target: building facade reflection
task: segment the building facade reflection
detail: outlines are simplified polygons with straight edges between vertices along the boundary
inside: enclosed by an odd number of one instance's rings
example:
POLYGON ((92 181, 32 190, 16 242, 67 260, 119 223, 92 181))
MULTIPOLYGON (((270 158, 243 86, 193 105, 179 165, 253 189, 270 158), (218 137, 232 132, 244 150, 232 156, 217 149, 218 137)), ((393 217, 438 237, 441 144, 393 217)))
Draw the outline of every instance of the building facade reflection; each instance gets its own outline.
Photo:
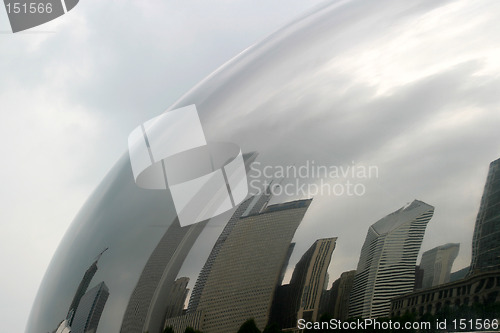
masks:
POLYGON ((477 217, 473 236, 472 253, 472 258, 470 272, 471 274, 477 272, 500 269, 500 158, 490 164, 487 178, 482 197, 479 211, 477 217))
MULTIPOLYGON (((248 318, 253 318, 260 329, 264 328, 268 322, 273 297, 285 263, 288 259, 288 250, 295 231, 301 222, 311 202, 310 199, 284 203, 265 207, 268 200, 268 194, 245 201, 238 213, 244 212, 240 217, 234 216, 221 235, 212 252, 210 268, 204 276, 203 288, 199 287, 199 300, 196 309, 190 309, 191 314, 198 312, 202 318, 199 326, 194 328, 209 333, 235 332, 248 318)), ((174 326, 177 332, 182 331, 188 326, 189 322, 182 323, 182 318, 173 318, 166 321, 165 326, 174 326)))
POLYGON ((209 256, 202 269, 199 275, 190 298, 187 312, 190 313, 197 311, 201 296, 211 272, 216 259, 220 251, 228 237, 231 233, 241 217, 258 214, 265 208, 271 197, 270 191, 268 191, 262 194, 252 197, 241 203, 226 225, 211 251, 209 256))
POLYGON ((79 306, 74 316, 74 319, 71 326, 71 332, 74 333, 96 332, 97 330, 100 319, 109 295, 109 290, 105 283, 101 282, 96 286, 88 291, 82 298, 79 306))
POLYGON ((289 284, 280 286, 274 302, 273 311, 274 315, 272 320, 279 324, 282 328, 292 328, 296 326, 298 319, 304 319, 308 321, 315 321, 319 319, 321 298, 328 282, 327 272, 333 252, 335 248, 337 238, 325 238, 316 240, 306 252, 302 256, 295 267, 289 284))
POLYGON ((77 333, 95 332, 97 330, 102 313, 104 309, 110 293, 108 288, 104 281, 101 282, 89 290, 88 289, 98 269, 98 263, 103 254, 109 249, 105 248, 96 258, 94 262, 89 266, 78 286, 68 311, 67 316, 59 325, 55 332, 60 333, 70 332, 77 333))
POLYGON ((427 225, 434 213, 434 207, 420 201, 416 200, 410 204, 381 219, 369 228, 359 261, 350 298, 349 317, 376 318, 389 316, 391 307, 391 298, 413 291, 414 287, 415 266, 417 258, 427 225))
POLYGON ((320 308, 320 314, 328 313, 335 319, 345 320, 348 319, 349 303, 349 299, 353 284, 356 271, 351 269, 351 271, 343 272, 339 278, 333 282, 333 283, 329 291, 325 291, 320 308))
POLYGON ((151 255, 143 270, 138 282, 130 298, 123 320, 122 326, 120 332, 127 333, 159 332, 163 329, 163 325, 169 304, 169 301, 172 296, 171 292, 178 273, 188 253, 205 226, 207 221, 184 227, 181 227, 177 219, 169 228, 151 255))
POLYGON ((460 244, 454 243, 450 243, 433 248, 423 253, 419 267, 419 269, 423 271, 421 288, 427 288, 446 283, 450 281, 450 275, 453 264, 459 252, 460 244))

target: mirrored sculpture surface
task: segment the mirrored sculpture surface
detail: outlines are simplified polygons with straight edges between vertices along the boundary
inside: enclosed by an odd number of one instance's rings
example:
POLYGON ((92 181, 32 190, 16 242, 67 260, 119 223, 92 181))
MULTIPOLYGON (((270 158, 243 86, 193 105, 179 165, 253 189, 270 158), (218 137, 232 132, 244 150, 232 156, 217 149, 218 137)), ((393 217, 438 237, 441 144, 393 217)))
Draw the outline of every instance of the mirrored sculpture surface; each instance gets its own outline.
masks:
MULTIPOLYGON (((500 46, 498 2, 492 1, 336 1, 302 17, 236 57, 200 83, 167 110, 165 114, 195 104, 207 144, 232 143, 241 149, 241 165, 245 165, 248 194, 240 204, 228 205, 229 210, 211 211, 202 222, 183 224, 179 218, 173 191, 166 185, 162 189, 140 188, 136 183, 129 153, 125 153, 85 204, 64 237, 48 269, 32 309, 26 332, 159 333, 168 325, 181 332, 187 325, 205 332, 233 332, 252 317, 260 330, 273 321, 292 328, 297 316, 317 321, 321 309, 330 309, 336 301, 322 298, 327 288, 345 300, 337 286, 357 286, 354 273, 369 231, 379 238, 384 232, 370 226, 396 211, 411 210, 414 200, 436 210, 420 233, 407 264, 416 266, 416 254, 447 243, 461 244, 454 271, 471 264, 473 230, 490 161, 500 158, 500 118, 498 94, 500 87, 500 46)), ((223 184, 234 195, 226 170, 223 184)), ((347 309, 334 309, 342 316, 347 316, 347 309)), ((487 192, 496 200, 496 188, 487 192)), ((387 316, 388 303, 380 307, 387 316)), ((414 276, 404 283, 414 284, 414 276)))

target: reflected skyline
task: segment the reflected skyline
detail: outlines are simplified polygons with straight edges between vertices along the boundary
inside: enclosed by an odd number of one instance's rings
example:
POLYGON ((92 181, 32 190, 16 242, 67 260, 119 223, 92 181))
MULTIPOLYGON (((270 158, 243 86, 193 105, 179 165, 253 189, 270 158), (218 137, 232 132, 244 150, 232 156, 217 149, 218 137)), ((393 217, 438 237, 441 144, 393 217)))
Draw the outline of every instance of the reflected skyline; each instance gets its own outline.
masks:
POLYGON ((474 230, 471 266, 470 274, 483 271, 500 269, 500 175, 500 158, 490 163, 489 170, 484 189, 479 210, 476 221, 474 230))
POLYGON ((294 268, 290 283, 278 286, 273 302, 269 324, 277 323, 280 328, 291 328, 295 327, 298 319, 305 319, 309 321, 318 321, 320 313, 320 304, 328 283, 327 271, 335 246, 336 238, 323 238, 315 241, 308 250, 304 253, 299 261, 294 268))
POLYGON ((109 290, 105 283, 101 282, 82 296, 80 307, 76 311, 73 322, 71 325, 71 333, 84 333, 97 331, 98 325, 109 295, 109 290))
MULTIPOLYGON (((207 142, 234 142, 245 152, 258 152, 260 166, 301 166, 312 160, 318 165, 333 166, 367 165, 377 167, 378 177, 361 180, 367 192, 360 196, 316 195, 293 232, 287 230, 287 242, 279 245, 279 259, 269 268, 274 281, 290 282, 295 267, 309 247, 318 239, 336 236, 335 258, 327 271, 330 284, 345 272, 355 269, 363 247, 364 231, 375 221, 416 198, 430 202, 437 208, 426 230, 426 236, 418 247, 422 252, 449 242, 460 243, 462 253, 455 261, 452 272, 469 265, 473 230, 488 163, 498 157, 500 115, 497 111, 496 92, 500 86, 494 54, 497 37, 480 33, 484 29, 494 32, 498 24, 485 7, 472 20, 474 2, 464 3, 421 1, 416 4, 388 1, 360 6, 358 1, 333 3, 303 17, 241 54, 191 90, 168 110, 196 104, 207 142), (453 29, 465 22, 476 22, 462 37, 457 39, 453 29), (282 267, 287 260, 288 265, 283 275, 282 267), (290 243, 295 244, 289 257, 290 243)), ((87 266, 95 256, 95 249, 111 248, 102 259, 93 279, 105 282, 111 292, 101 316, 97 333, 119 331, 132 294, 164 234, 179 229, 170 191, 150 191, 137 188, 129 162, 129 155, 125 154, 86 203, 69 229, 53 259, 33 307, 26 333, 53 330, 66 314, 87 266)), ((216 260, 203 269, 234 210, 210 220, 191 240, 181 231, 171 246, 180 249, 178 260, 164 259, 154 284, 161 291, 172 292, 172 284, 180 277, 189 277, 186 288, 200 295, 194 312, 185 314, 193 324, 212 320, 209 306, 202 309, 203 298, 215 269, 216 260), (197 283, 199 274, 204 269, 206 281, 197 283), (186 239, 186 246, 179 245, 180 239, 186 239)), ((310 199, 307 194, 273 196, 268 206, 310 199)), ((269 301, 274 295, 274 283, 262 299, 269 301)), ((267 323, 261 310, 258 321, 259 329, 267 323)), ((318 179, 300 179, 307 185, 318 184, 318 179)), ((215 257, 228 247, 226 239, 215 257)), ((241 220, 259 220, 254 215, 241 220)), ((220 273, 228 263, 218 267, 220 273)), ((328 179, 333 186, 337 179, 328 179)), ((149 296, 154 297, 156 289, 149 296)))
POLYGON ((285 265, 288 260, 289 250, 294 233, 304 217, 312 199, 302 200, 267 206, 270 194, 264 194, 246 200, 236 211, 217 241, 196 285, 195 301, 190 303, 188 316, 167 319, 165 327, 173 326, 176 331, 183 331, 186 327, 195 324, 194 328, 206 332, 236 332, 243 322, 250 318, 254 319, 258 328, 263 330, 268 322, 273 298, 285 265), (192 321, 194 315, 202 318, 197 324, 192 321))

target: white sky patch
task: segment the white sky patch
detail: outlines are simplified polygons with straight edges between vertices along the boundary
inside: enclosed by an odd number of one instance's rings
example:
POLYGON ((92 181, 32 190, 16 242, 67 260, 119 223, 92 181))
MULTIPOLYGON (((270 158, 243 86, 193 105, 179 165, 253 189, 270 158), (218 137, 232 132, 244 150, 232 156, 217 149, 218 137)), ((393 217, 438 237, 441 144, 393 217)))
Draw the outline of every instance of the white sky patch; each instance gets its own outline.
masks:
POLYGON ((427 131, 431 133, 444 133, 448 131, 455 133, 466 127, 475 127, 473 123, 478 122, 478 119, 484 119, 487 115, 487 111, 482 108, 477 107, 473 106, 468 106, 460 109, 449 110, 449 111, 440 113, 436 116, 436 120, 429 125, 427 131))
POLYGON ((75 178, 78 174, 87 172, 93 153, 93 148, 106 137, 100 133, 99 120, 81 107, 73 105, 62 96, 52 92, 49 85, 33 90, 8 90, 0 93, 2 120, 0 124, 0 132, 3 139, 0 145, 2 160, 0 199, 2 203, 0 214, 3 236, 0 245, 0 260, 14 269, 11 274, 3 275, 2 285, 11 287, 2 289, 3 300, 17 300, 10 303, 10 310, 25 317, 29 312, 40 280, 69 223, 97 183, 75 186, 75 178))
MULTIPOLYGON (((399 87, 443 71, 456 65, 473 60, 479 60, 489 67, 483 71, 499 70, 500 66, 498 59, 500 51, 497 43, 484 41, 496 38, 495 34, 486 33, 490 31, 498 31, 500 27, 500 22, 490 15, 484 15, 484 10, 479 14, 474 2, 454 2, 431 11, 426 14, 401 23, 391 30, 395 33, 372 38, 372 47, 363 44, 362 48, 353 48, 339 57, 334 58, 328 66, 333 72, 348 73, 353 76, 354 83, 365 84, 376 88, 376 96, 390 95, 393 90, 399 87), (460 40, 467 40, 467 43, 461 43, 460 40), (471 44, 478 47, 471 49, 471 44)), ((364 27, 368 29, 374 27, 364 27)))

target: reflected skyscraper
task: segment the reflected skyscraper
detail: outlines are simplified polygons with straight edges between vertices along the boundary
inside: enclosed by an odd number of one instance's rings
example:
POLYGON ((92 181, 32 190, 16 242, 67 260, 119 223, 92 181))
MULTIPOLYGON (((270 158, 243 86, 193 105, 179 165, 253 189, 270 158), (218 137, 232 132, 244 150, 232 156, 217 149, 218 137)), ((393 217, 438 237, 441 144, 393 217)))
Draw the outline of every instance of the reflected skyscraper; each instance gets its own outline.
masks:
MULTIPOLYGON (((149 258, 130 297, 124 316, 120 332, 125 333, 141 333, 145 332, 154 333, 162 331, 166 319, 172 315, 171 309, 172 299, 178 296, 174 290, 175 280, 187 255, 208 222, 208 220, 187 226, 181 227, 177 217, 169 227, 149 258)), ((253 152, 243 155, 246 171, 250 165, 257 157, 258 152, 253 152)))
POLYGON ((472 256, 470 274, 485 271, 500 269, 500 158, 490 164, 487 178, 482 197, 479 211, 477 217, 473 237, 472 252, 472 256))
POLYGON ((292 317, 295 317, 291 322, 289 327, 295 327, 297 319, 305 319, 308 321, 315 321, 318 319, 320 302, 323 291, 327 282, 327 271, 336 243, 337 238, 323 238, 315 241, 311 247, 307 250, 296 265, 290 282, 290 286, 292 295, 291 299, 295 306, 292 317))
POLYGON ((453 264, 459 252, 460 244, 456 243, 449 243, 434 248, 423 253, 419 268, 421 270, 423 270, 422 288, 427 288, 450 282, 450 275, 453 264))
POLYGON ((90 283, 96 273, 98 269, 97 265, 99 260, 104 253, 109 248, 106 248, 98 255, 96 259, 87 270, 84 275, 79 285, 69 308, 67 318, 68 326, 72 324, 75 313, 84 294, 85 294, 90 283))
POLYGON ((78 308, 79 304, 89 285, 98 268, 97 265, 97 259, 87 270, 84 275, 78 287, 71 304, 69 308, 67 317, 69 326, 71 325, 77 308, 78 308))
POLYGON ((218 238, 213 248, 198 277, 189 301, 188 313, 191 313, 197 310, 201 295, 216 258, 228 237, 241 217, 260 213, 265 208, 271 197, 271 193, 268 188, 267 191, 259 195, 250 198, 241 203, 235 211, 218 238))
POLYGON ((315 321, 319 318, 321 302, 324 300, 328 278, 327 270, 335 247, 337 238, 325 238, 316 240, 312 245, 302 256, 295 267, 289 284, 281 285, 277 288, 276 294, 273 303, 270 323, 276 323, 282 328, 294 328, 297 324, 297 320, 302 318, 308 321, 315 321))
POLYGON ((414 291, 415 265, 427 224, 433 216, 434 207, 415 199, 412 203, 388 215, 369 227, 365 241, 362 248, 350 298, 349 317, 359 317, 368 318, 388 316, 390 311, 390 298, 414 291))
POLYGON ((109 290, 105 283, 101 282, 96 286, 88 291, 81 299, 80 304, 74 316, 73 324, 71 326, 71 333, 83 333, 96 332, 104 308, 109 295, 109 290))
POLYGON ((152 253, 141 274, 136 286, 131 295, 123 320, 121 330, 122 333, 139 333, 148 332, 153 333, 162 331, 168 308, 174 282, 183 263, 192 246, 207 223, 206 221, 184 227, 180 226, 179 222, 176 218, 169 227, 160 241, 152 253))
MULTIPOLYGON (((231 333, 236 332, 243 322, 250 318, 254 319, 259 328, 263 329, 269 318, 273 296, 281 275, 283 264, 287 259, 291 241, 296 229, 301 222, 312 200, 308 199, 269 206, 259 213, 252 213, 253 209, 259 210, 257 204, 252 208, 252 202, 248 205, 241 218, 237 219, 229 232, 221 234, 225 239, 219 247, 200 293, 199 300, 196 311, 189 315, 202 314, 203 319, 197 328, 207 333, 231 333)), ((166 325, 175 324, 182 332, 182 327, 178 325, 179 318, 173 318, 167 321, 166 325)), ((255 202, 265 202, 264 198, 258 198, 255 202)))

